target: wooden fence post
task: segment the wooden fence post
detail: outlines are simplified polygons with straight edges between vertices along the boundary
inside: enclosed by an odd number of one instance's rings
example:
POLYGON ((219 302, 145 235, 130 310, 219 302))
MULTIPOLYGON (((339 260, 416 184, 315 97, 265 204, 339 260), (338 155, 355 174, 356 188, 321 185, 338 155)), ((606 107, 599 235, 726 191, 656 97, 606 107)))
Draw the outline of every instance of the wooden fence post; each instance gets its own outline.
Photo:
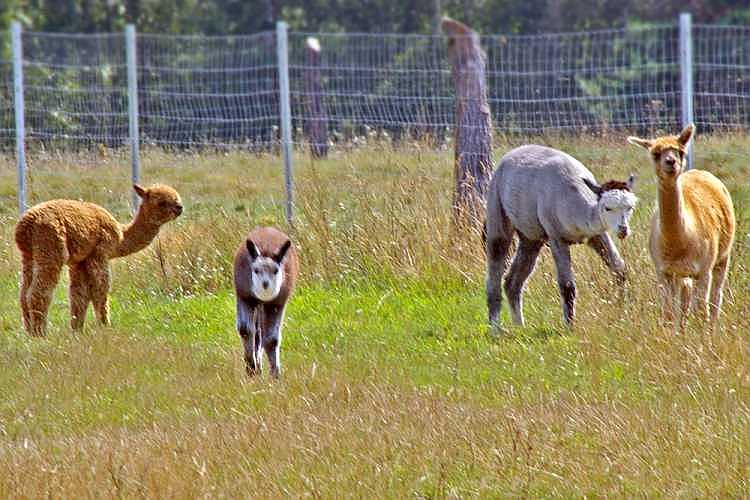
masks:
POLYGON ((313 158, 326 158, 328 150, 328 121, 327 112, 322 97, 322 81, 320 68, 321 60, 321 47, 317 38, 309 37, 306 41, 306 58, 305 87, 306 97, 305 101, 306 109, 306 118, 304 124, 304 132, 310 144, 310 150, 313 158))
POLYGON ((448 36, 448 52, 456 94, 455 158, 454 163, 455 182, 454 203, 454 217, 458 220, 464 220, 474 225, 483 223, 485 198, 492 169, 491 146, 492 134, 490 109, 487 98, 486 63, 486 55, 481 48, 479 37, 476 32, 458 21, 445 17, 442 21, 442 29, 448 36))

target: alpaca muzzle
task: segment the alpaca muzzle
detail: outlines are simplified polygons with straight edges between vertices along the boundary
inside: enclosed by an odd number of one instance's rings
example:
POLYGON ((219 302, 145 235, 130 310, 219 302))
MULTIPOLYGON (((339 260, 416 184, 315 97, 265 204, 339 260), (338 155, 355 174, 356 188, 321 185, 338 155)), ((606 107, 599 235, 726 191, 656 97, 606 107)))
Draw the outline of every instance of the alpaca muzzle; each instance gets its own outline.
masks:
POLYGON ((662 170, 666 175, 673 176, 677 171, 676 165, 674 164, 666 164, 662 169, 662 170))

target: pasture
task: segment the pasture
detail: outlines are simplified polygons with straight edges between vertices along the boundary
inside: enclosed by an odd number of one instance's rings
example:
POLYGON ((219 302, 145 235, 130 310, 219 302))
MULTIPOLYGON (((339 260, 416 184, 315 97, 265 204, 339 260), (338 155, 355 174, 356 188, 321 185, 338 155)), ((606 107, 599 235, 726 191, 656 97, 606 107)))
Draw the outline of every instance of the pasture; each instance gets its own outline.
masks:
MULTIPOLYGON (((90 311, 84 331, 76 335, 68 327, 67 275, 55 292, 47 339, 30 339, 23 334, 17 298, 19 259, 13 240, 16 177, 13 157, 0 158, 0 464, 0 497, 317 497, 632 496, 744 496, 750 489, 750 138, 744 136, 697 137, 697 167, 712 171, 726 183, 734 198, 739 228, 719 333, 708 337, 693 324, 682 337, 660 327, 655 275, 647 251, 648 225, 655 203, 655 180, 646 153, 625 143, 625 134, 593 139, 550 137, 536 141, 571 152, 602 181, 636 172, 639 201, 632 223, 633 235, 618 245, 630 271, 622 301, 600 259, 585 246, 574 247, 573 258, 579 293, 577 325, 571 331, 563 325, 552 260, 546 248, 525 295, 526 326, 497 334, 486 327, 483 250, 478 234, 451 230, 452 149, 438 152, 414 143, 399 151, 376 143, 314 162, 300 152, 295 162, 297 224, 289 229, 283 220, 283 181, 279 158, 238 153, 144 153, 142 180, 172 184, 182 195, 186 213, 165 227, 149 249, 113 262, 112 327, 98 327, 90 311), (301 256, 301 282, 287 312, 281 354, 284 370, 280 382, 245 377, 231 284, 232 252, 255 224, 277 224, 292 235, 301 256)), ((116 153, 80 155, 35 153, 28 176, 31 202, 64 196, 98 202, 123 222, 128 221, 129 159, 116 153)), ((494 160, 521 140, 496 140, 494 160)), ((510 324, 506 301, 501 317, 510 324)))

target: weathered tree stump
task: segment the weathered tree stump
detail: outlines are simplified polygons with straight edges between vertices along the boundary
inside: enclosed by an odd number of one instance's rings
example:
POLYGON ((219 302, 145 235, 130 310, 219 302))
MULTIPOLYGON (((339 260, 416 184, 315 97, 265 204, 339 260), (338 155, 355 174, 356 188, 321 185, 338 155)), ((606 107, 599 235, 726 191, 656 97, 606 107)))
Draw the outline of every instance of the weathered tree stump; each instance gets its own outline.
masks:
POLYGON ((486 55, 481 48, 479 37, 476 32, 459 22, 446 17, 442 21, 442 29, 448 36, 448 52, 456 94, 455 158, 454 162, 455 186, 453 205, 455 220, 469 223, 473 226, 482 224, 486 194, 492 169, 491 146, 491 122, 490 109, 487 98, 486 67, 486 55))
POLYGON ((328 115, 322 97, 322 81, 320 68, 321 56, 321 49, 319 41, 315 38, 309 37, 306 41, 306 54, 305 87, 306 94, 305 105, 306 109, 304 127, 305 134, 310 144, 310 150, 313 158, 323 158, 327 156, 328 148, 328 115))

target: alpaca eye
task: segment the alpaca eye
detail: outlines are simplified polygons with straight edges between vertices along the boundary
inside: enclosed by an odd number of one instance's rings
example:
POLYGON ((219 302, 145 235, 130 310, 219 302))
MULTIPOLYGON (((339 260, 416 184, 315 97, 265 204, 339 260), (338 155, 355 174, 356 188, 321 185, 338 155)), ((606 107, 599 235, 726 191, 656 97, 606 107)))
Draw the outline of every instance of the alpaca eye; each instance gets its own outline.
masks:
POLYGON ((274 275, 278 274, 279 269, 278 268, 274 270, 274 275))
POLYGON ((257 275, 258 273, 259 275, 259 271, 257 269, 253 269, 253 273, 257 275))

